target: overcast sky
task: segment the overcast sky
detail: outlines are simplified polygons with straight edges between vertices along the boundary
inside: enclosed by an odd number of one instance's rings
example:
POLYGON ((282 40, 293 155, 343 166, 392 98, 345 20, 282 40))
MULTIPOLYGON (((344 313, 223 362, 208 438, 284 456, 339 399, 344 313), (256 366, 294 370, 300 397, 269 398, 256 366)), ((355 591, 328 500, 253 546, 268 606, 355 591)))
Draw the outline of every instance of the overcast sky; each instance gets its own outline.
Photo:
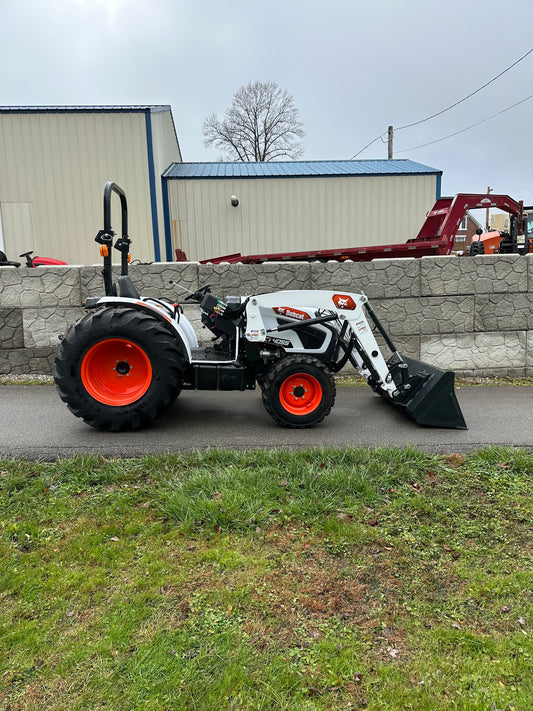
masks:
MULTIPOLYGON (((213 112, 221 116, 238 88, 253 80, 272 80, 292 95, 305 127, 304 160, 348 159, 392 125, 398 128, 442 111, 485 84, 533 48, 533 0, 446 0, 47 0, 0 0, 0 79, 1 105, 171 104, 184 161, 217 161, 217 150, 203 147, 202 121, 213 112)), ((414 148, 462 130, 533 95, 533 53, 473 97, 432 120, 395 132, 394 158, 408 158, 443 171, 442 194, 493 190, 533 204, 533 98, 457 136, 418 149, 414 148)), ((387 158, 387 144, 378 139, 357 158, 387 158)))

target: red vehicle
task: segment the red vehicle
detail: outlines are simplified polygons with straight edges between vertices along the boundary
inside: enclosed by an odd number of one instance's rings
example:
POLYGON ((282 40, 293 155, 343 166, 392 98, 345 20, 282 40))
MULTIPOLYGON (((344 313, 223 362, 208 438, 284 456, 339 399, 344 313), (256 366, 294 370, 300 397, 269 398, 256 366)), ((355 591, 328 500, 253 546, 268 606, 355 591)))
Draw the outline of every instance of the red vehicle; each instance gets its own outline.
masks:
MULTIPOLYGON (((25 266, 31 268, 35 268, 39 266, 62 265, 66 265, 67 263, 61 260, 46 257, 32 256, 33 250, 19 255, 21 258, 25 258, 26 261, 25 266)), ((22 263, 9 260, 4 252, 0 250, 0 266, 11 266, 20 267, 22 263)))
POLYGON ((533 206, 523 207, 523 213, 520 230, 519 218, 511 214, 510 227, 509 232, 496 230, 484 233, 480 228, 476 232, 477 237, 473 239, 471 245, 467 248, 469 256, 474 256, 482 254, 505 254, 514 253, 525 254, 533 252, 533 206))
MULTIPOLYGON (((379 258, 419 257, 451 254, 456 233, 467 211, 478 208, 497 208, 510 214, 516 227, 515 231, 517 235, 523 235, 523 203, 514 200, 506 195, 488 194, 458 194, 454 197, 444 197, 437 199, 416 237, 408 240, 404 243, 293 252, 248 255, 244 256, 239 253, 200 260, 201 263, 239 262, 252 264, 273 261, 343 261, 347 260, 358 261, 368 261, 379 258)), ((187 261, 185 254, 181 251, 176 254, 177 261, 187 261)))

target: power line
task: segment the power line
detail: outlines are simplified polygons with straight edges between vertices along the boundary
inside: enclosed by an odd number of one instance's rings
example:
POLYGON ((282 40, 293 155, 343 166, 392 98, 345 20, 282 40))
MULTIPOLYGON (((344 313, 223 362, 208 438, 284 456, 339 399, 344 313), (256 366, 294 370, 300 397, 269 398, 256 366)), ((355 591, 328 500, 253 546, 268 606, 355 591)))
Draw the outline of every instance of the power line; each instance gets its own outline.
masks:
POLYGON ((381 138, 383 141, 383 135, 384 137, 385 133, 380 134, 382 135, 376 137, 358 152, 351 157, 350 160, 353 160, 365 150, 372 145, 381 138))
POLYGON ((398 127, 395 127, 395 131, 397 131, 415 126, 430 120, 444 113, 457 106, 481 91, 515 66, 533 52, 533 48, 497 75, 474 91, 469 94, 462 99, 456 102, 450 106, 428 117, 415 122, 398 127))
MULTIPOLYGON (((395 131, 397 131, 421 124, 443 114, 467 100, 495 81, 515 66, 533 52, 532 48, 504 70, 474 91, 450 106, 428 117, 406 125, 395 128, 395 131)), ((350 160, 354 159, 369 147, 381 138, 384 143, 383 138, 386 134, 385 131, 371 141, 357 153, 352 156, 350 160)), ((433 142, 438 142, 463 131, 460 131, 455 134, 445 137, 433 142)), ((465 131, 479 124, 479 123, 462 130, 465 131)), ((493 115, 485 120, 492 118, 498 114, 493 115)), ((502 113, 515 106, 503 110, 502 113)), ((431 145, 429 143, 423 145, 431 145)), ((407 150, 415 150, 414 148, 407 150)), ((523 102, 518 102, 516 105, 523 102)), ((522 100, 526 101, 527 99, 522 100)))
POLYGON ((533 94, 502 110, 465 128, 443 137, 427 143, 407 149, 400 150, 395 153, 403 153, 419 149, 440 142, 469 130, 494 118, 512 109, 530 99, 533 98, 533 94))

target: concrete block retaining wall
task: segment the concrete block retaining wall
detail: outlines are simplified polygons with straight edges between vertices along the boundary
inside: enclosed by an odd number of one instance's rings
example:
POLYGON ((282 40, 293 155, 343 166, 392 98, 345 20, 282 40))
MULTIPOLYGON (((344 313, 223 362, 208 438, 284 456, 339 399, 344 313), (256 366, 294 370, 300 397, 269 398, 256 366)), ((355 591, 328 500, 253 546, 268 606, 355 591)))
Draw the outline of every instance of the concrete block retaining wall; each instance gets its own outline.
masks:
MULTIPOLYGON (((261 265, 174 263, 131 266, 130 274, 140 292, 151 296, 176 298, 181 292, 168 281, 174 280, 190 290, 207 282, 218 296, 251 294, 288 289, 330 289, 365 293, 399 349, 406 354, 465 375, 489 376, 496 375, 533 376, 533 255, 492 255, 473 258, 433 257, 418 259, 378 260, 366 263, 273 263, 261 265)), ((0 269, 0 374, 51 373, 54 354, 60 335, 83 314, 82 302, 85 297, 103 295, 103 283, 100 266, 66 266, 31 269, 7 267, 0 269)), ((185 311, 195 327, 202 343, 210 336, 201 326, 197 306, 185 304, 185 311)))

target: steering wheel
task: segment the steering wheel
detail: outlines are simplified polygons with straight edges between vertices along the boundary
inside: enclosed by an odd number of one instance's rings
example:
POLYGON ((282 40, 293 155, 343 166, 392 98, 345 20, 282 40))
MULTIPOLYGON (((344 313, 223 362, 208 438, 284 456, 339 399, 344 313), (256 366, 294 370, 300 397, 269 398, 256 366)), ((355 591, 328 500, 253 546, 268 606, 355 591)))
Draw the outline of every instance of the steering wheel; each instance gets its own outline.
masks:
POLYGON ((202 297, 206 294, 210 292, 210 283, 204 285, 198 289, 194 292, 185 297, 184 301, 200 301, 202 297))
POLYGON ((31 250, 27 252, 19 255, 19 257, 22 257, 26 259, 26 266, 29 267, 33 267, 33 260, 31 256, 33 254, 33 250, 31 250))

